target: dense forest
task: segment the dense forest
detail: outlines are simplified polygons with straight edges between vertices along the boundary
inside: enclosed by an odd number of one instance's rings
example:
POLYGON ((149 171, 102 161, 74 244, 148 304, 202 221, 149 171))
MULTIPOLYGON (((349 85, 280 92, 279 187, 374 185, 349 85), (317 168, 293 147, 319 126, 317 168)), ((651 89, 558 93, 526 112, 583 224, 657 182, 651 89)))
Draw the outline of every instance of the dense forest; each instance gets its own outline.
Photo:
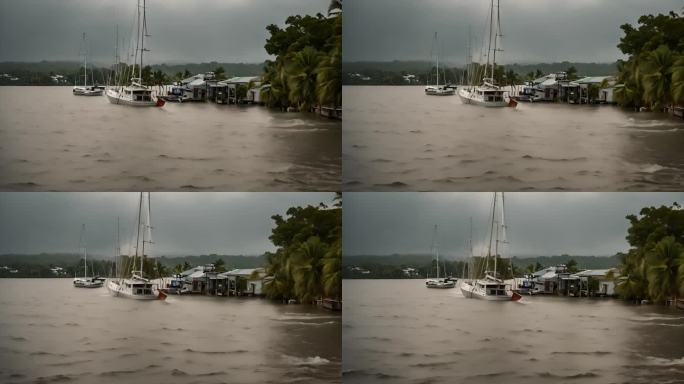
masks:
POLYGON ((312 303, 318 299, 324 298, 341 299, 341 270, 342 258, 341 253, 342 215, 341 194, 337 194, 333 204, 327 205, 322 203, 318 206, 294 207, 287 210, 285 216, 277 215, 271 216, 275 223, 270 239, 277 248, 275 252, 267 254, 267 274, 273 277, 272 281, 264 287, 267 297, 280 300, 295 299, 303 303, 312 303))
POLYGON ((627 24, 621 25, 624 35, 620 40, 618 47, 629 59, 618 61, 618 86, 616 86, 615 95, 621 106, 638 109, 642 107, 654 110, 661 110, 666 107, 683 103, 684 99, 684 18, 672 11, 669 15, 646 15, 639 18, 637 27, 627 24))
MULTIPOLYGON (((414 85, 419 84, 424 85, 433 80, 436 69, 431 62, 423 61, 394 61, 392 62, 346 62, 342 64, 344 85, 414 85), (408 81, 403 77, 410 74, 414 75, 416 80, 408 81)), ((617 63, 578 63, 565 61, 556 63, 518 64, 497 65, 494 72, 495 79, 501 84, 518 84, 541 77, 546 74, 562 71, 568 72, 571 77, 578 78, 584 76, 601 76, 614 75, 617 69, 617 63)), ((440 83, 461 84, 468 76, 464 68, 447 64, 446 68, 440 68, 440 83)), ((475 64, 472 70, 477 71, 478 64, 475 64)))
MULTIPOLYGON (((344 257, 343 278, 424 278, 429 275, 434 277, 436 273, 436 264, 430 255, 380 255, 370 256, 357 255, 344 257), (414 272, 409 273, 405 272, 405 268, 415 268, 414 272)), ((604 269, 617 266, 620 261, 619 256, 603 257, 597 256, 556 255, 558 256, 516 257, 509 259, 497 259, 497 271, 499 275, 507 278, 512 276, 519 277, 542 269, 551 266, 566 264, 571 271, 577 271, 585 269, 604 269)), ((467 268, 462 260, 440 260, 440 266, 441 276, 446 270, 446 276, 460 277, 464 274, 470 276, 467 268)), ((480 264, 482 259, 478 259, 472 267, 472 271, 481 271, 480 264)))
MULTIPOLYGON (((82 63, 76 62, 41 61, 36 63, 18 62, 0 62, 0 85, 74 85, 76 81, 83 82, 83 70, 82 63), (57 80, 52 77, 60 74, 63 78, 57 80), (8 73, 9 77, 1 76, 8 73)), ((215 72, 219 80, 239 76, 260 76, 264 69, 264 63, 227 63, 210 62, 206 63, 166 64, 156 64, 143 67, 143 78, 145 84, 153 85, 168 84, 191 76, 198 73, 215 72)), ((99 84, 106 84, 112 75, 112 67, 99 65, 94 67, 89 66, 89 83, 93 81, 99 84)), ((120 67, 126 67, 121 62, 120 67)))
POLYGON ((265 93, 267 105, 284 109, 293 108, 303 111, 308 111, 317 106, 341 107, 341 75, 340 71, 342 56, 342 14, 329 18, 317 13, 317 16, 289 16, 286 21, 286 27, 281 28, 273 24, 266 27, 270 35, 266 42, 265 49, 269 55, 275 56, 275 60, 268 60, 265 65, 264 82, 270 85, 270 89, 265 93))
MULTIPOLYGON (((84 271, 84 264, 81 254, 55 254, 45 253, 36 255, 18 254, 10 254, 0 255, 0 278, 16 278, 31 277, 40 278, 63 277, 72 277, 82 275, 84 271), (55 267, 63 268, 61 273, 56 273, 51 270, 55 267), (11 273, 10 270, 17 270, 11 273)), ((258 256, 236 255, 212 255, 184 256, 158 256, 145 261, 145 272, 152 271, 153 277, 166 276, 201 265, 214 264, 220 265, 226 270, 238 268, 254 268, 266 266, 266 257, 262 255, 258 256)), ((116 271, 111 257, 105 257, 94 255, 88 255, 88 273, 107 277, 113 275, 116 271)))
POLYGON ((620 255, 621 263, 616 282, 616 290, 621 297, 628 300, 640 301, 644 299, 662 303, 671 298, 684 297, 684 210, 675 202, 672 206, 650 207, 643 208, 638 215, 630 215, 626 218, 630 223, 627 238, 630 248, 628 252, 620 255))

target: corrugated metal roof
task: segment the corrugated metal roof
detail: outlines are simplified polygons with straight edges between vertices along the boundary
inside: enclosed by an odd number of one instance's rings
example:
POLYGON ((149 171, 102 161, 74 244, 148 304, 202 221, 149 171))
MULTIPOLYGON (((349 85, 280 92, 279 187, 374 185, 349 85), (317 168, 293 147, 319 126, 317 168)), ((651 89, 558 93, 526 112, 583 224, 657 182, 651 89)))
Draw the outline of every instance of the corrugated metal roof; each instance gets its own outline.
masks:
POLYGON ((251 76, 253 77, 235 77, 225 80, 226 83, 235 83, 246 84, 252 81, 256 81, 260 80, 260 77, 256 76, 251 76))

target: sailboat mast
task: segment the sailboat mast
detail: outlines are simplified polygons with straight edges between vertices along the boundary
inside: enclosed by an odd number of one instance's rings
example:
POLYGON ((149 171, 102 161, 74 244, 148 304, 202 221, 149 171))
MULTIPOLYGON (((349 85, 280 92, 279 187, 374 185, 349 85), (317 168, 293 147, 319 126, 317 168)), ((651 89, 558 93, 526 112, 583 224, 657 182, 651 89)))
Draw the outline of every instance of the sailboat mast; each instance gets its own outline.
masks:
MULTIPOLYGON (((141 218, 142 208, 143 194, 144 193, 140 192, 139 207, 139 212, 137 226, 137 232, 136 245, 135 249, 136 249, 135 257, 137 258, 139 253, 138 251, 140 236, 141 218)), ((142 256, 141 258, 141 265, 142 263, 142 256)))
POLYGON ((146 0, 143 0, 143 12, 141 34, 140 60, 140 82, 142 86, 142 79, 143 59, 143 55, 145 50, 144 45, 144 39, 146 32, 146 0))
POLYGON ((493 60, 492 69, 492 81, 494 81, 494 72, 496 65, 496 54, 498 50, 500 50, 497 46, 497 41, 500 36, 500 0, 497 0, 497 21, 494 38, 493 60))
MULTIPOLYGON (((472 234, 473 230, 472 217, 470 217, 470 225, 469 250, 469 256, 468 261, 469 259, 468 266, 469 264, 468 270, 469 276, 471 273, 470 262, 472 262, 473 255, 472 234)), ((465 275, 466 263, 464 263, 462 277, 465 278, 465 275)))
POLYGON ((497 222, 496 227, 496 236, 495 245, 494 264, 494 276, 496 279, 497 275, 497 259, 499 252, 499 227, 500 223, 497 222))
POLYGON ((495 218, 497 197, 497 193, 495 191, 494 195, 494 199, 492 213, 491 221, 490 234, 490 238, 489 242, 488 251, 485 264, 485 272, 487 272, 489 263, 489 258, 491 257, 492 243, 492 242, 494 238, 494 228, 495 218))
POLYGON ((86 34, 84 31, 83 35, 84 55, 84 87, 87 87, 87 51, 86 38, 86 34))
POLYGON ((85 230, 86 228, 84 223, 82 226, 82 237, 83 241, 84 257, 84 269, 85 267, 84 274, 84 278, 87 278, 87 247, 85 237, 85 230))
POLYGON ((437 87, 439 87, 439 47, 437 43, 437 33, 436 31, 434 36, 435 42, 435 44, 437 52, 436 55, 436 63, 437 81, 437 87))
POLYGON ((120 258, 121 254, 120 247, 120 228, 119 217, 117 217, 117 240, 115 254, 115 258, 116 274, 120 277, 120 258))
MULTIPOLYGON (((489 34, 488 44, 487 55, 487 63, 485 69, 485 76, 486 78, 487 70, 488 68, 490 63, 491 43, 492 38, 493 20, 493 16, 494 0, 491 0, 490 13, 489 34)), ((493 68, 492 70, 492 78, 493 76, 493 68)))
POLYGON ((437 271, 437 279, 441 278, 440 277, 439 258, 439 254, 437 242, 437 225, 435 225, 434 228, 434 250, 436 259, 437 271))

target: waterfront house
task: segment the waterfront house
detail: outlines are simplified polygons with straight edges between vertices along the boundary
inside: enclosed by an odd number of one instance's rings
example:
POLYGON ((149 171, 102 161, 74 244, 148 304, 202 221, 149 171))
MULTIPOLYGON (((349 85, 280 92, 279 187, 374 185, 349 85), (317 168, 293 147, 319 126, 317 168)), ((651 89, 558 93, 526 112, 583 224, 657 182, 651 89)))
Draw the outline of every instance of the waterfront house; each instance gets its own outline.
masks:
POLYGON ((578 295, 579 287, 579 277, 574 276, 569 272, 564 264, 560 264, 558 265, 545 268, 532 274, 529 279, 533 283, 532 293, 536 294, 578 295))
MULTIPOLYGON (((252 98, 253 99, 249 100, 249 91, 255 88, 261 86, 261 78, 257 76, 245 76, 241 77, 234 77, 224 81, 226 85, 234 90, 232 100, 229 97, 229 103, 232 101, 233 104, 236 104, 246 102, 254 102, 254 93, 252 94, 252 98)), ((260 90, 259 92, 259 101, 260 99, 260 90)))
POLYGON ((172 86, 170 94, 177 96, 183 101, 202 101, 206 100, 207 94, 207 79, 213 79, 213 73, 210 72, 206 74, 198 74, 179 81, 175 86, 172 86))
POLYGON ((214 266, 210 264, 205 266, 198 266, 183 272, 180 274, 180 278, 185 286, 189 288, 185 292, 197 294, 203 294, 207 293, 210 276, 215 275, 214 266))
POLYGON ((253 268, 251 269, 235 269, 221 274, 225 279, 228 290, 228 294, 238 296, 246 295, 253 296, 259 296, 263 295, 263 287, 265 276, 265 272, 264 268, 253 268))
POLYGON ((580 283, 580 287, 579 296, 615 296, 615 284, 614 279, 617 273, 617 269, 613 268, 611 269, 605 269, 587 270, 579 272, 573 275, 579 279, 580 283))

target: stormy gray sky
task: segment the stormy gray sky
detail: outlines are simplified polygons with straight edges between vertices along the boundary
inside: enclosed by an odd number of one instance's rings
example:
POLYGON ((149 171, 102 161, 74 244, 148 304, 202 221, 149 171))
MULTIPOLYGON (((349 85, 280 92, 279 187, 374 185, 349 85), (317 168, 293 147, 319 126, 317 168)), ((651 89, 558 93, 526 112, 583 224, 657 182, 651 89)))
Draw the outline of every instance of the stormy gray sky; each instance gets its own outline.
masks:
MULTIPOLYGON (((429 253, 433 235, 433 225, 438 224, 438 240, 440 253, 453 257, 462 257, 466 254, 466 246, 469 236, 469 217, 473 218, 473 242, 476 248, 484 244, 492 201, 492 193, 345 193, 343 215, 343 247, 345 255, 379 255, 415 253, 429 253)), ((628 223, 624 216, 637 213, 645 206, 669 205, 676 201, 682 205, 684 201, 684 193, 574 193, 554 192, 550 193, 506 193, 505 197, 510 255, 558 255, 562 254, 608 256, 629 248, 625 239, 628 223)))
MULTIPOLYGON (((284 214, 289 207, 297 205, 316 205, 320 202, 331 202, 334 195, 329 193, 153 193, 151 202, 154 245, 150 254, 162 255, 239 254, 256 255, 274 249, 268 238, 273 224, 270 217, 275 214, 284 214)), ((86 224, 88 252, 104 256, 112 256, 116 237, 116 217, 120 216, 122 253, 127 253, 137 215, 138 193, 54 193, 0 193, 0 254, 11 253, 31 253, 78 252, 81 225, 86 224)))
MULTIPOLYGON (((168 62, 181 63, 207 61, 256 63, 268 58, 263 46, 268 35, 265 27, 270 24, 283 25, 288 15, 326 13, 329 0, 147 0, 148 29, 151 36, 147 42, 151 51, 148 55, 151 63, 168 62)), ((0 0, 0 61, 78 60, 82 32, 86 33, 90 41, 90 54, 95 61, 108 64, 113 62, 116 41, 115 30, 118 23, 121 38, 131 36, 137 0, 0 0)))
MULTIPOLYGON (((501 24, 504 37, 502 63, 528 63, 569 61, 582 62, 612 62, 622 56, 616 46, 623 33, 618 27, 625 23, 635 24, 639 16, 646 14, 666 13, 672 10, 681 12, 684 5, 681 0, 578 0, 566 1, 544 0, 501 0, 501 24)), ((345 61, 430 60, 431 45, 434 32, 438 33, 444 46, 443 58, 450 62, 460 64, 464 62, 469 24, 472 28, 473 56, 477 59, 483 39, 486 20, 489 10, 489 1, 483 0, 346 0, 344 4, 345 9, 343 45, 345 61)))

